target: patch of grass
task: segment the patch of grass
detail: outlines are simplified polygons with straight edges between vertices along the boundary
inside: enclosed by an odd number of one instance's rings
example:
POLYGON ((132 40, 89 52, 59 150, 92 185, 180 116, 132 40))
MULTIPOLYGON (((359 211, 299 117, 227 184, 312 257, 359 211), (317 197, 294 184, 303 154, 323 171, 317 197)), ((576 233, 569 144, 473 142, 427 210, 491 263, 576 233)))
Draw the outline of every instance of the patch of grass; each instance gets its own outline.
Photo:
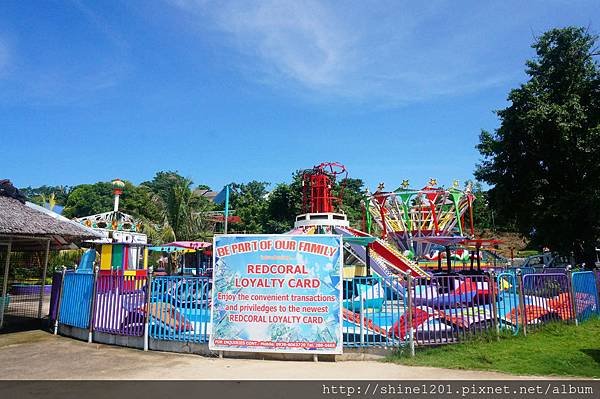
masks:
POLYGON ((583 323, 578 326, 562 324, 549 324, 540 329, 525 336, 511 336, 503 333, 498 341, 494 335, 481 336, 460 344, 433 347, 417 348, 416 357, 410 357, 407 349, 390 356, 386 361, 409 365, 464 369, 497 371, 520 375, 546 375, 592 377, 600 378, 600 319, 596 318, 583 323))

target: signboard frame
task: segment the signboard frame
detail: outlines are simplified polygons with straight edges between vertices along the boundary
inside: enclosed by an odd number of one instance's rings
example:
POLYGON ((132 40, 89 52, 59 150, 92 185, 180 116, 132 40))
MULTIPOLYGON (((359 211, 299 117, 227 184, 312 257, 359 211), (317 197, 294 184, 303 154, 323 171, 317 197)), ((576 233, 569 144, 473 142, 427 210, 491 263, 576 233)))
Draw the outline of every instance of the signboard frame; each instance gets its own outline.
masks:
MULTIPOLYGON (((210 320, 212 328, 209 340, 209 350, 215 351, 249 352, 256 353, 282 353, 315 355, 320 354, 343 354, 343 258, 343 236, 334 234, 300 235, 272 234, 220 234, 213 237, 213 286, 211 296, 212 304, 210 314, 210 320), (215 307, 217 291, 215 278, 218 271, 218 240, 224 238, 236 238, 238 237, 249 238, 254 237, 258 240, 269 238, 276 239, 298 240, 300 238, 312 238, 321 237, 334 238, 339 241, 339 245, 337 249, 338 277, 339 290, 337 295, 338 315, 339 322, 336 333, 337 343, 335 348, 299 348, 286 347, 266 348, 261 346, 256 348, 248 347, 216 345, 214 342, 215 338, 215 307)), ((282 249, 281 252, 291 252, 282 249)))

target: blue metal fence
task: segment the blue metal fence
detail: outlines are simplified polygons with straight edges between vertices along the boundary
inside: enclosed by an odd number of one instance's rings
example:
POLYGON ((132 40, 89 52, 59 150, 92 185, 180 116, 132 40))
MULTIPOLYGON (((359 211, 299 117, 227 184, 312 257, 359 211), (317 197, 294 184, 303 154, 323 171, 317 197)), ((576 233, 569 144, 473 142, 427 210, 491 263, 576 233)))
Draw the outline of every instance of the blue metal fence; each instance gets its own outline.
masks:
MULTIPOLYGON (((599 277, 596 272, 552 273, 540 273, 530 274, 531 270, 524 268, 525 275, 515 274, 513 269, 498 274, 495 280, 486 275, 472 275, 434 276, 412 279, 407 276, 361 277, 343 281, 342 335, 344 347, 399 347, 412 342, 419 345, 440 344, 460 341, 470 335, 488 332, 494 327, 511 330, 516 334, 527 327, 541 325, 550 320, 585 320, 600 312, 600 302, 597 287, 599 277)), ((159 276, 152 280, 148 306, 149 336, 156 339, 198 343, 207 343, 211 332, 210 316, 212 279, 208 277, 184 276, 159 276)), ((59 323, 88 329, 94 281, 93 274, 65 273, 59 313, 59 323)), ((144 292, 143 282, 132 280, 131 292, 140 292, 135 302, 116 301, 115 309, 141 316, 126 325, 136 331, 122 330, 129 318, 124 318, 117 327, 106 329, 97 313, 94 330, 123 335, 141 335, 147 297, 144 292)), ((98 279, 97 296, 112 293, 98 279)), ((97 300, 96 312, 103 308, 103 301, 97 300)))
POLYGON ((71 272, 65 274, 63 287, 61 295, 61 299, 59 315, 59 323, 81 328, 88 328, 89 326, 92 296, 93 295, 94 277, 92 274, 82 274, 71 272))
POLYGON ((499 328, 504 329, 512 329, 515 335, 518 334, 520 325, 519 320, 519 306, 518 279, 514 273, 499 273, 496 278, 497 284, 497 307, 496 305, 499 328))
POLYGON ((375 276, 373 277, 358 277, 343 282, 343 327, 342 331, 344 347, 398 347, 407 341, 409 332, 406 327, 408 314, 403 290, 398 289, 402 284, 402 276, 391 276, 381 277, 375 276))
POLYGON ((458 342, 476 334, 485 333, 495 327, 494 301, 495 283, 488 275, 437 275, 439 276, 423 277, 415 279, 410 290, 413 306, 413 324, 415 328, 415 342, 419 345, 434 345, 458 342))
POLYGON ((208 342, 210 331, 210 291, 212 287, 211 277, 204 277, 170 276, 172 277, 158 277, 152 280, 149 308, 149 335, 153 338, 157 339, 199 343, 208 342))
POLYGON ((572 273, 572 279, 576 317, 579 322, 584 321, 596 314, 600 314, 600 305, 599 301, 595 275, 593 271, 584 271, 582 272, 576 272, 572 273))
POLYGON ((524 275, 522 279, 523 293, 523 305, 525 321, 528 326, 540 326, 550 321, 570 321, 574 319, 571 292, 571 282, 568 275, 563 273, 537 273, 533 274, 524 275))

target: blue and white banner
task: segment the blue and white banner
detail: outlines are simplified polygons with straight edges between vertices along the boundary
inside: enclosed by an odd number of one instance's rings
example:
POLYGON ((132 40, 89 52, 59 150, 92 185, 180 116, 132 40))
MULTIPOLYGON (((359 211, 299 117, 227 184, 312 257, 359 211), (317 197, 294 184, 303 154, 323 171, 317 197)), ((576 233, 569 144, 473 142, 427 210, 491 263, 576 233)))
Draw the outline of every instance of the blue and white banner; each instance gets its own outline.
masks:
POLYGON ((214 259, 211 319, 213 328, 209 343, 210 350, 295 353, 321 353, 325 354, 342 353, 342 315, 341 311, 342 289, 342 241, 340 236, 330 235, 223 235, 214 237, 213 255, 214 259))

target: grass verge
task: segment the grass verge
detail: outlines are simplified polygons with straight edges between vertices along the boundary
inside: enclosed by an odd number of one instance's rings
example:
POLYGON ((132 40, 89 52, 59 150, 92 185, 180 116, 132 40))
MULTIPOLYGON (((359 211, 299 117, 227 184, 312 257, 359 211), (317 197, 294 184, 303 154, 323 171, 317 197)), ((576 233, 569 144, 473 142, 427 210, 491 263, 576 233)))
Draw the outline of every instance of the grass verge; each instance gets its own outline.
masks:
POLYGON ((593 319, 578 325, 550 324, 526 336, 501 336, 499 341, 493 336, 481 337, 459 344, 436 347, 417 348, 416 357, 411 357, 405 352, 398 352, 385 360, 406 365, 476 370, 498 371, 518 375, 571 376, 600 378, 600 319, 593 319))

